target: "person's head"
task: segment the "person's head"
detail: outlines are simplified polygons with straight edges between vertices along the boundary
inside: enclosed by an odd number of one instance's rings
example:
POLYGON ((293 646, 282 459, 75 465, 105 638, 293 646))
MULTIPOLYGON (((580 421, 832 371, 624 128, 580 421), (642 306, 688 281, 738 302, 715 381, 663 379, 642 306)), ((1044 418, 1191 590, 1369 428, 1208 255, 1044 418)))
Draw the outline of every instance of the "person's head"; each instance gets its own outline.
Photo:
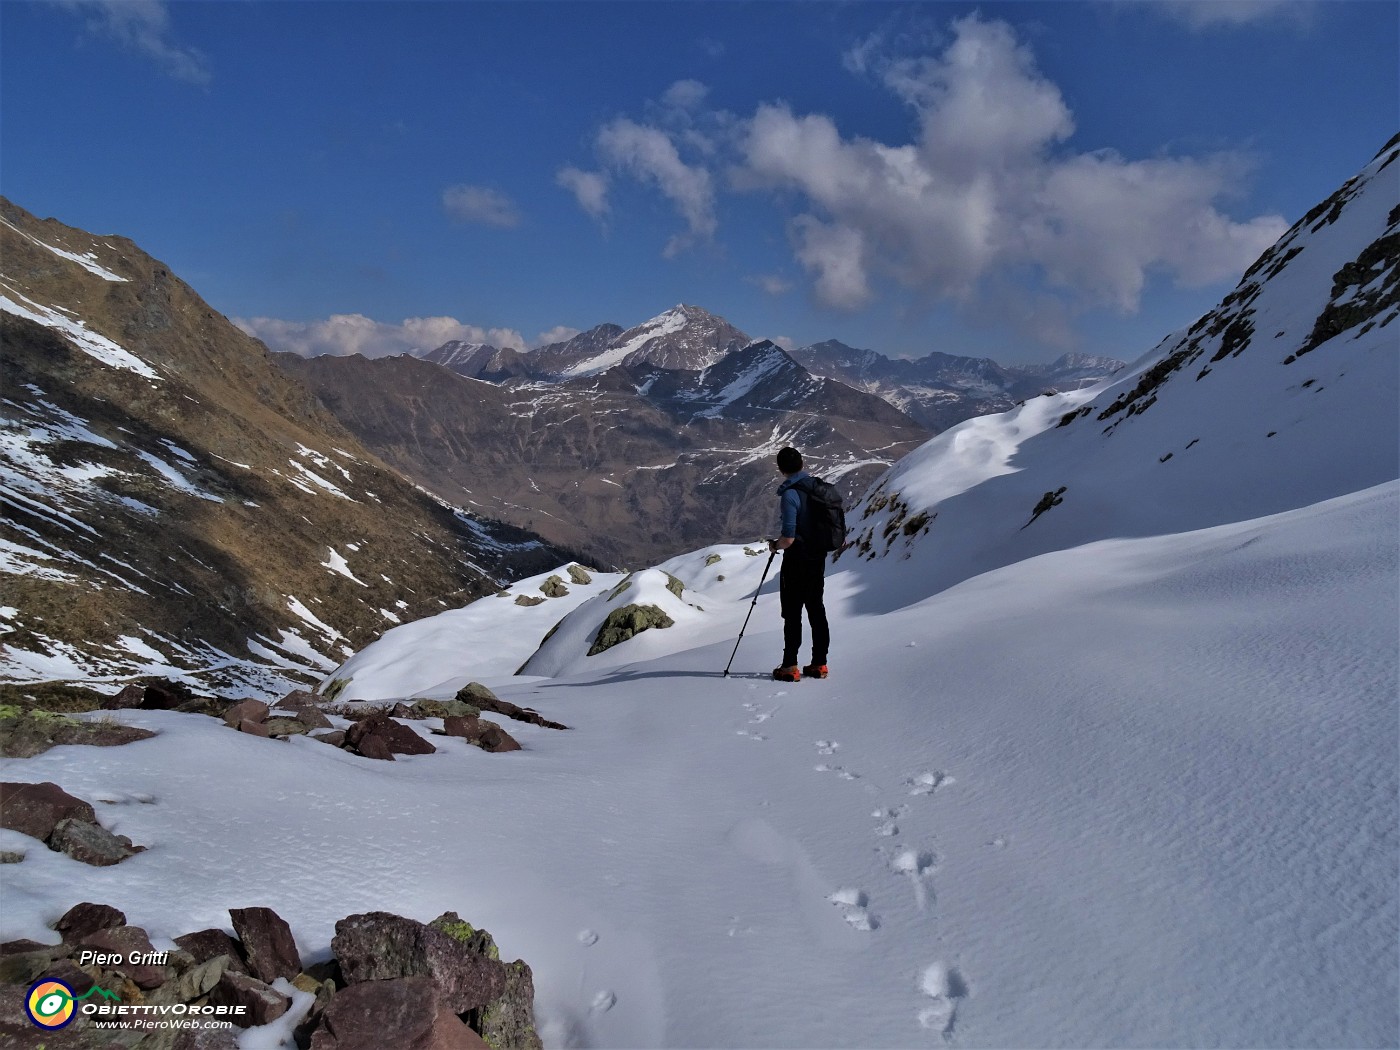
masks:
POLYGON ((803 460, 801 454, 795 449, 791 447, 785 447, 777 453, 776 461, 779 471, 788 476, 794 475, 803 469, 803 460))

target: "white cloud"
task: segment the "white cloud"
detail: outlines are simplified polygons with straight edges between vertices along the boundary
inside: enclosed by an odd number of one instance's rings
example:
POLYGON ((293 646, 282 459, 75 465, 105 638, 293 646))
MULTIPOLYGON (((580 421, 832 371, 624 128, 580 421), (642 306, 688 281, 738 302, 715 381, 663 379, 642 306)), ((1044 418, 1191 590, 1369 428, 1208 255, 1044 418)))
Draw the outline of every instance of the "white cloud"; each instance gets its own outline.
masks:
POLYGON ((699 107, 708 94, 709 90, 707 86, 697 80, 687 79, 674 82, 662 96, 662 101, 666 106, 682 110, 691 110, 699 107))
POLYGON ((179 45, 173 40, 168 5, 160 0, 52 0, 56 5, 71 12, 88 15, 87 24, 90 31, 113 38, 128 49, 152 59, 173 78, 201 86, 210 84, 212 77, 207 57, 195 48, 179 45))
POLYGON ((373 358, 409 353, 419 355, 454 340, 525 350, 526 344, 520 333, 514 329, 488 328, 466 324, 450 317, 413 317, 396 324, 379 322, 361 314, 340 314, 319 321, 299 322, 263 317, 234 319, 234 323, 246 333, 260 339, 275 351, 290 351, 309 358, 324 355, 346 356, 358 354, 373 358))
POLYGON ((771 296, 780 296, 792 290, 793 282, 777 274, 760 274, 746 278, 750 283, 754 284, 771 296))
POLYGON ((570 326, 559 325, 539 334, 536 338, 533 345, 537 347, 545 346, 556 343, 564 342, 580 334, 581 330, 570 326))
POLYGON ((1303 26, 1310 21, 1316 0, 1157 0, 1152 3, 1142 3, 1140 7, 1179 21, 1196 30, 1201 30, 1223 26, 1240 26, 1269 21, 1290 21, 1303 26))
POLYGON ((572 192, 581 208, 593 218, 600 219, 607 215, 610 210, 607 195, 609 180, 605 172, 589 172, 567 165, 556 174, 556 183, 572 192))
POLYGON ((477 223, 502 228, 512 228, 520 224, 520 215, 514 202, 505 194, 487 187, 462 184, 446 188, 442 195, 443 206, 450 216, 459 221, 477 223))
POLYGON ((628 172, 641 181, 652 183, 672 202, 687 224, 688 233, 672 236, 663 253, 669 258, 698 240, 710 239, 716 230, 715 203, 712 177, 705 167, 689 165, 683 160, 669 135, 658 128, 641 125, 626 118, 618 118, 599 131, 597 142, 600 153, 609 164, 628 172))
POLYGON ((813 278, 820 301, 852 310, 872 301, 876 278, 888 278, 924 297, 971 301, 987 280, 1032 267, 1081 306, 1104 305, 1135 311, 1149 271, 1162 270, 1183 284, 1199 284, 1235 275, 1284 232, 1288 224, 1275 215, 1236 223, 1216 209, 1247 168, 1239 155, 1130 161, 1110 151, 1077 155, 1062 148, 1075 126, 1059 89, 1037 71, 1033 57, 1004 22, 987 22, 974 15, 953 22, 953 39, 939 55, 886 60, 864 45, 846 64, 878 72, 884 83, 910 105, 918 119, 915 141, 895 145, 844 135, 827 115, 796 115, 785 105, 760 105, 740 139, 741 162, 730 178, 735 189, 798 192, 809 209, 789 224, 796 257, 813 278))

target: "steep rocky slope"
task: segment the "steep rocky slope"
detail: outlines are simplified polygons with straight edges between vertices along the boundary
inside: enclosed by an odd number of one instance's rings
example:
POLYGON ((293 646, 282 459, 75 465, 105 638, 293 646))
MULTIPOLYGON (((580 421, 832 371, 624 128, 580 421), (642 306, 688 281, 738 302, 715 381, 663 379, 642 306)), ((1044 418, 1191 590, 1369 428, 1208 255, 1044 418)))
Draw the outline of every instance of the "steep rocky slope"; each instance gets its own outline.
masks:
POLYGON ((308 390, 275 366, 264 346, 240 332, 159 262, 122 237, 95 237, 0 200, 0 338, 3 342, 4 414, 0 442, 0 497, 7 510, 0 534, 4 629, 0 681, 115 680, 138 672, 185 675, 230 693, 282 687, 285 676, 306 680, 385 628, 495 588, 497 578, 556 564, 568 556, 518 530, 462 516, 391 471, 327 413, 308 390))
POLYGON ((559 382, 495 384, 466 378, 410 356, 383 359, 277 356, 279 363, 306 383, 343 424, 388 462, 450 501, 510 521, 582 552, 599 564, 622 565, 658 560, 689 547, 725 540, 750 541, 773 531, 774 453, 786 443, 802 448, 815 470, 833 478, 854 499, 883 470, 929 434, 883 400, 811 375, 773 343, 759 343, 725 355, 707 369, 663 369, 643 361, 559 382))

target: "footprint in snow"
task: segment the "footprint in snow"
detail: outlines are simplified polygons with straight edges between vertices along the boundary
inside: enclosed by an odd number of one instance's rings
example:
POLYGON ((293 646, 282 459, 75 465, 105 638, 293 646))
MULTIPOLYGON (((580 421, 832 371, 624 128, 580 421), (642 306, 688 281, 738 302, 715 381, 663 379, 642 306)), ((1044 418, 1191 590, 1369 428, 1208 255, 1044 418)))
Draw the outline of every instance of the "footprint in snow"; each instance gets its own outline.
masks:
POLYGON ((616 1003, 616 995, 610 990, 605 989, 598 992, 595 996, 590 1006, 590 1011, 598 1013, 604 1013, 611 1009, 616 1003))
POLYGON ((891 870, 895 873, 908 877, 914 889, 916 907, 921 911, 926 910, 928 903, 928 888, 926 884, 934 869, 935 858, 931 852, 906 849, 896 854, 891 861, 891 870))
POLYGON ((583 946, 590 946, 594 944, 598 941, 598 934, 591 929, 583 929, 577 935, 577 939, 583 946))
POLYGON ((910 789, 908 793, 912 796, 931 795, 941 787, 955 782, 952 777, 941 771, 918 773, 908 778, 905 782, 910 789))
POLYGON ((955 1022, 958 1001, 967 995, 967 988, 958 971, 941 962, 935 962, 924 969, 919 978, 919 989, 934 1002, 919 1012, 918 1021, 924 1029, 935 1031, 945 1036, 950 1036, 955 1022))
POLYGON ((844 780, 853 781, 860 778, 860 774, 853 773, 846 770, 842 766, 829 765, 825 763, 819 763, 813 767, 814 771, 821 772, 835 772, 839 778, 844 780))
POLYGON ((813 743, 819 755, 831 755, 840 749, 840 743, 835 741, 819 740, 813 743))
POLYGON ((740 728, 736 731, 736 735, 748 738, 755 741, 763 741, 768 738, 764 735, 740 728))
POLYGON ((826 897, 830 902, 842 908, 845 921, 855 929, 868 932, 878 928, 880 922, 868 911, 868 896, 857 888, 849 887, 839 889, 826 897))

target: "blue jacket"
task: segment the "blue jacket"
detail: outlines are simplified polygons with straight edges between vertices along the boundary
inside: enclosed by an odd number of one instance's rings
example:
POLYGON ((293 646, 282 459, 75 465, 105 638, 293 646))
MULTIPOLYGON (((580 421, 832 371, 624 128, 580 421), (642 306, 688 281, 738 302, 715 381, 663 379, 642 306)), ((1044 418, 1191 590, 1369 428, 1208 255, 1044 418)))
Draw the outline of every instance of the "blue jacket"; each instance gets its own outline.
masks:
POLYGON ((780 538, 797 538, 796 530, 799 514, 804 508, 806 494, 793 487, 810 476, 803 470, 784 481, 777 490, 780 502, 780 538))

